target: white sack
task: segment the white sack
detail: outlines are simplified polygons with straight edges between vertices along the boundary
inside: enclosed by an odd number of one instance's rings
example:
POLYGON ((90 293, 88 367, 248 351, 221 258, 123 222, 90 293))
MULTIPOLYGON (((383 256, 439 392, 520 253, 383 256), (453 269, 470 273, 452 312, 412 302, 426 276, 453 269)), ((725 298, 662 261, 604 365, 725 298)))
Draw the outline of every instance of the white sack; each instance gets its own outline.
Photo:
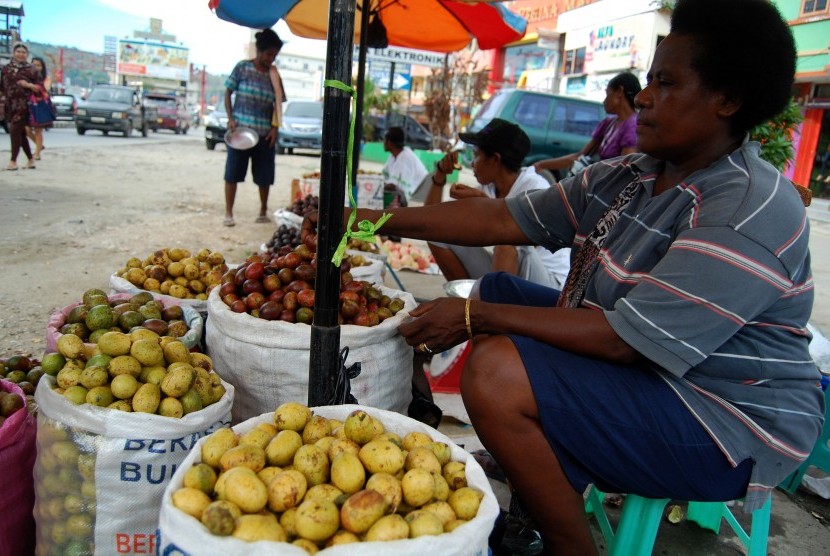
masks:
MULTIPOLYGON (((236 387, 232 419, 236 424, 268 411, 287 401, 308 402, 310 337, 311 325, 264 320, 245 313, 234 313, 220 298, 216 288, 208 298, 208 318, 206 322, 206 346, 215 367, 225 370, 221 375, 236 387)), ((361 363, 361 374, 351 381, 351 392, 360 404, 405 413, 411 401, 412 349, 396 329, 416 304, 412 294, 380 286, 381 292, 393 298, 399 297, 405 301, 404 310, 374 327, 344 325, 340 327, 340 347, 350 347, 346 367, 357 361, 361 363)))
MULTIPOLYGON (((317 553, 322 556, 469 556, 486 556, 488 552, 488 538, 499 511, 498 503, 484 471, 471 455, 435 429, 405 416, 369 407, 353 405, 341 405, 312 408, 314 413, 329 418, 344 420, 352 410, 362 409, 382 422, 386 430, 394 432, 403 437, 406 433, 417 431, 427 433, 434 441, 443 442, 450 446, 452 460, 465 462, 468 486, 473 487, 484 493, 477 516, 452 532, 436 536, 424 536, 413 539, 382 542, 365 542, 329 547, 317 553)), ((284 556, 308 556, 305 551, 289 544, 264 541, 252 543, 229 537, 213 536, 199 521, 172 506, 172 494, 181 486, 186 469, 201 461, 201 440, 173 477, 164 494, 159 518, 160 554, 174 554, 181 556, 266 556, 277 554, 284 556)), ((236 433, 242 434, 262 423, 273 423, 273 408, 269 412, 232 427, 236 433)))

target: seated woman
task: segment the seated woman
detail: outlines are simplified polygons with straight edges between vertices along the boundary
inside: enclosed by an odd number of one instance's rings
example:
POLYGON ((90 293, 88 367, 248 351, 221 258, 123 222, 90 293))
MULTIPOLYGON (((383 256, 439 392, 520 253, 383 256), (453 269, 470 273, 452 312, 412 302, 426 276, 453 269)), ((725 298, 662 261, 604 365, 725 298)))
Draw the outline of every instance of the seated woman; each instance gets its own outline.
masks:
MULTIPOLYGON (((521 168, 521 163, 530 150, 530 138, 515 124, 496 117, 477 133, 460 133, 459 138, 476 149, 471 168, 480 185, 472 187, 457 183, 450 186, 449 195, 451 199, 488 198, 502 199, 521 196, 530 191, 549 188, 548 182, 536 173, 532 167, 521 168)), ((491 246, 471 246, 437 242, 430 242, 429 247, 443 275, 448 281, 481 277, 488 272, 503 271, 541 285, 561 288, 569 270, 570 249, 566 248, 553 252, 543 247, 506 245, 499 242, 491 246)), ((458 152, 450 152, 436 164, 434 171, 423 180, 418 189, 427 188, 424 206, 441 203, 448 175, 454 171, 458 152)), ((457 212, 455 218, 463 221, 465 213, 457 212)))
MULTIPOLYGON (((594 165, 553 187, 506 199, 467 199, 454 203, 395 210, 386 227, 403 236, 467 245, 538 244, 552 249, 572 245, 576 251, 567 283, 561 293, 497 272, 481 279, 478 300, 443 298, 421 304, 400 328, 408 343, 425 351, 439 351, 476 336, 461 381, 462 396, 478 436, 503 469, 521 500, 540 528, 546 554, 595 554, 581 495, 590 482, 605 491, 684 500, 721 501, 744 497, 746 512, 761 506, 778 483, 807 457, 823 425, 823 400, 818 371, 807 350, 810 336, 806 328, 814 297, 808 246, 809 227, 804 207, 793 185, 759 156, 759 145, 746 139, 748 130, 783 110, 789 99, 795 68, 795 47, 789 28, 773 5, 763 0, 679 0, 672 16, 671 31, 656 50, 646 86, 636 97, 638 153, 594 165)), ((361 210, 358 217, 376 219, 380 212, 361 210)), ((307 234, 312 232, 312 219, 303 224, 307 234)))
POLYGON ((636 76, 629 72, 623 72, 618 74, 608 82, 603 107, 608 116, 599 123, 593 132, 591 140, 578 152, 555 158, 546 159, 533 164, 537 171, 544 175, 547 171, 571 168, 575 161, 584 157, 591 161, 604 160, 636 152, 636 113, 634 99, 641 89, 640 83, 636 76))

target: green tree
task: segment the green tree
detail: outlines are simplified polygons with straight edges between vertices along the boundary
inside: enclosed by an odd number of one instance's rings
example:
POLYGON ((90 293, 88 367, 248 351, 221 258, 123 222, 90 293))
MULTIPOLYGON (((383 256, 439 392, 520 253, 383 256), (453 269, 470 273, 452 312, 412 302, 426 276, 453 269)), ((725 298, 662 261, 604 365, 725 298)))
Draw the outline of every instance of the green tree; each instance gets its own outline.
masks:
POLYGON ((751 130, 750 135, 751 140, 757 141, 761 144, 760 156, 782 172, 786 165, 794 156, 792 141, 792 135, 795 129, 802 120, 800 107, 791 99, 789 104, 781 113, 751 130))
POLYGON ((363 136, 365 141, 371 141, 374 135, 374 126, 369 120, 368 116, 371 114, 388 113, 400 102, 401 93, 398 91, 385 92, 370 79, 364 79, 364 90, 362 115, 363 119, 363 136))

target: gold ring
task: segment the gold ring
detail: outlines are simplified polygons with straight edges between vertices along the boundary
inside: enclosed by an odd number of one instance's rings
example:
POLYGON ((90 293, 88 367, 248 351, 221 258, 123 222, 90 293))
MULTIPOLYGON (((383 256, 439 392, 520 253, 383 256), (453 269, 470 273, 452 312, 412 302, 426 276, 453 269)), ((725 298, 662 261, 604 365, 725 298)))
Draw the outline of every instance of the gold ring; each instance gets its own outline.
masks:
POLYGON ((425 353, 432 354, 432 350, 427 346, 425 342, 420 343, 417 348, 419 352, 425 353))

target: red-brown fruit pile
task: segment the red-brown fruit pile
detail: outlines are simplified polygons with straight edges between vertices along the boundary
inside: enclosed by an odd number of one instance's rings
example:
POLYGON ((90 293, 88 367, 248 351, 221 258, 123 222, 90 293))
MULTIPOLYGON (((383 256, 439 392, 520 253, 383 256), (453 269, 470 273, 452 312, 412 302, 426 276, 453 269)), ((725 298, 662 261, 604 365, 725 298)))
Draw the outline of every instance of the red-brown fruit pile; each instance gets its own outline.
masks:
MULTIPOLYGON (((315 299, 316 255, 313 240, 293 248, 284 245, 276 254, 253 254, 240 267, 225 272, 220 289, 221 300, 234 312, 245 313, 267 320, 280 320, 293 323, 312 324, 315 299)), ((354 279, 349 271, 351 266, 346 256, 340 268, 341 284, 339 300, 339 323, 366 326, 375 326, 400 311, 404 305, 403 299, 389 297, 367 282, 354 279)))

